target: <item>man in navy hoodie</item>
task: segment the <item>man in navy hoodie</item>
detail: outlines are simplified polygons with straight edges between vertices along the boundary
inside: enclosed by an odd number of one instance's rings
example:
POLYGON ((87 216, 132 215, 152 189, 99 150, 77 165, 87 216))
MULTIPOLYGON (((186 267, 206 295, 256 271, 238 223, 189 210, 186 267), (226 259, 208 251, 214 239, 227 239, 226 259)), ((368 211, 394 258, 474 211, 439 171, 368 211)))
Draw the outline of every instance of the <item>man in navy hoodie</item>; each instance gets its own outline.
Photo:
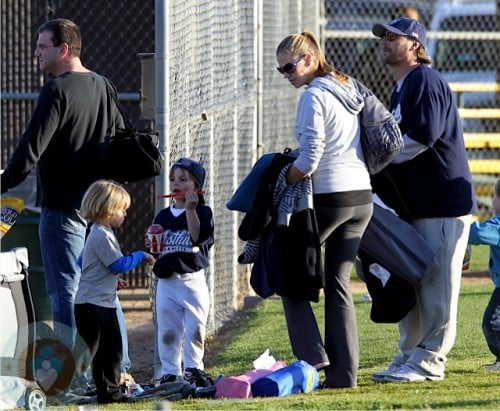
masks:
POLYGON ((463 259, 467 244, 472 214, 476 212, 477 208, 471 174, 469 169, 459 114, 450 89, 443 77, 430 66, 431 61, 425 50, 426 34, 422 25, 414 19, 401 17, 388 24, 374 24, 372 31, 379 38, 384 61, 392 71, 397 83, 391 98, 390 110, 398 122, 404 138, 405 147, 398 157, 382 172, 373 177, 373 189, 383 201, 417 229, 436 252, 438 267, 425 278, 418 292, 417 304, 399 324, 400 337, 399 350, 386 370, 373 373, 372 380, 380 382, 416 382, 430 380, 442 380, 445 375, 446 357, 454 344, 456 336, 457 311, 463 259))

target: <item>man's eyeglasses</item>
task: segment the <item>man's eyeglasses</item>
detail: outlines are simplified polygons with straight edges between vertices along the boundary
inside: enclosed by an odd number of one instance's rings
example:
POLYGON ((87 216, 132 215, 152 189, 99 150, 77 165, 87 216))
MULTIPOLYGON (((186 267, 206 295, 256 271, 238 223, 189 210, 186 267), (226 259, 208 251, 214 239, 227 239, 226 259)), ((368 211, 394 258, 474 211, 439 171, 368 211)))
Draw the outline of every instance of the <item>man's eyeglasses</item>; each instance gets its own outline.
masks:
POLYGON ((286 64, 282 67, 276 67, 279 73, 284 74, 291 74, 295 72, 297 64, 305 57, 305 55, 301 55, 299 58, 292 62, 286 64))
POLYGON ((400 37, 403 37, 401 36, 389 31, 388 31, 380 38, 389 41, 387 42, 392 42, 396 40, 400 37))
POLYGON ((40 44, 36 46, 36 49, 38 49, 42 51, 43 51, 49 48, 56 48, 61 46, 49 45, 40 44))

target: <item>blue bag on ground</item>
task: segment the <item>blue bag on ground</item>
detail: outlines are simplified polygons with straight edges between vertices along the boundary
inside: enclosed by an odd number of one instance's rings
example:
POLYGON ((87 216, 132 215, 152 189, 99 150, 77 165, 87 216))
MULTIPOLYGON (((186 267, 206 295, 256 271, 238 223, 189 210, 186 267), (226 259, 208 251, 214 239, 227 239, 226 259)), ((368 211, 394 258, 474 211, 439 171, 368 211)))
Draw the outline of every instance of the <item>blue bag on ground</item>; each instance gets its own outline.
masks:
POLYGON ((251 384, 252 396, 255 397, 286 396, 291 394, 300 393, 308 393, 319 387, 319 375, 316 369, 311 365, 305 361, 299 360, 264 377, 260 378, 251 384))

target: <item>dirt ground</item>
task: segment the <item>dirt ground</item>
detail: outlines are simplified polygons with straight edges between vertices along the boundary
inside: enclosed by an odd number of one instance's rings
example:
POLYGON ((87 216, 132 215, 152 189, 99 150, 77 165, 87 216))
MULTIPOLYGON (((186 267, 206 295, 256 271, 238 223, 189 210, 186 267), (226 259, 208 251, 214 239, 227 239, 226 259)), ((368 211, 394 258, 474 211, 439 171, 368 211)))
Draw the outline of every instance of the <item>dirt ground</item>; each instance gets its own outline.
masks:
MULTIPOLYGON (((134 299, 122 299, 122 304, 124 311, 128 329, 129 347, 129 354, 132 363, 131 374, 138 383, 150 383, 154 376, 154 332, 153 317, 148 300, 134 299)), ((240 322, 245 316, 245 311, 250 309, 262 300, 258 297, 248 297, 244 308, 238 312, 234 314, 233 318, 220 328, 215 336, 209 338, 206 345, 205 364, 207 368, 213 366, 217 353, 232 337, 237 332, 240 322)), ((479 284, 491 282, 487 273, 479 273, 474 275, 469 274, 463 277, 462 284, 479 284)), ((352 289, 353 293, 366 293, 366 286, 360 282, 352 282, 352 289)))

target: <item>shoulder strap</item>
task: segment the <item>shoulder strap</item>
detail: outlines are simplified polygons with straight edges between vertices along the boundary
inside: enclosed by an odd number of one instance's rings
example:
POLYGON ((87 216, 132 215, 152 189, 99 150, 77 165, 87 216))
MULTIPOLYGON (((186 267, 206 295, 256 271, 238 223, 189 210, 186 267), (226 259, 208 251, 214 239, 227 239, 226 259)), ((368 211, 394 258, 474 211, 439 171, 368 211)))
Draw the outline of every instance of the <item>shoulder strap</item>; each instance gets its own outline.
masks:
POLYGON ((129 127, 133 128, 132 123, 129 117, 126 113, 123 106, 119 101, 117 94, 116 89, 112 84, 108 78, 104 77, 103 77, 105 81, 107 89, 109 94, 113 100, 124 121, 124 124, 129 127))
POLYGON ((385 175, 386 179, 390 184, 392 188, 398 197, 399 202, 403 209, 406 214, 406 217, 412 220, 414 219, 407 205, 400 192, 389 171, 386 168, 381 171, 385 175))

